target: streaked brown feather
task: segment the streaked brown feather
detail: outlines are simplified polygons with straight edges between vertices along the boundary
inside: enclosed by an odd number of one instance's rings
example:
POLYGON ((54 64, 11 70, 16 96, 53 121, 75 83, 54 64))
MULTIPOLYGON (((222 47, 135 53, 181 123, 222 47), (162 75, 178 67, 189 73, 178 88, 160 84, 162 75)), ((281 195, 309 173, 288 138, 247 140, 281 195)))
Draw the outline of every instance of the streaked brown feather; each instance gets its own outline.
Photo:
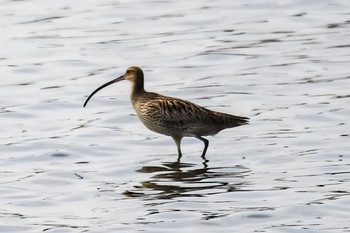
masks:
POLYGON ((244 124, 248 122, 247 118, 235 116, 210 110, 188 101, 172 97, 165 96, 150 92, 146 92, 145 94, 138 97, 137 100, 132 101, 137 114, 146 127, 155 132, 172 136, 172 134, 179 134, 183 136, 202 136, 213 135, 226 128, 235 127, 244 124))

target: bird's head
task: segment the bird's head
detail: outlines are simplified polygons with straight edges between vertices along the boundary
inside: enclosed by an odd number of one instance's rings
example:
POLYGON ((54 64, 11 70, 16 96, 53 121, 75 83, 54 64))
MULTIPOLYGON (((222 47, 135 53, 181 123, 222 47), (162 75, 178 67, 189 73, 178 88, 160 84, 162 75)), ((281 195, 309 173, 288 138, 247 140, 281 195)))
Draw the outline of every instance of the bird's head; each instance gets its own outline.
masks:
POLYGON ((143 85, 144 79, 143 71, 139 67, 135 66, 130 66, 132 67, 127 68, 126 72, 121 76, 104 84, 91 93, 85 102, 83 106, 85 107, 88 102, 93 95, 102 89, 114 83, 124 80, 128 80, 133 83, 133 87, 139 87, 142 89, 143 89, 143 85))

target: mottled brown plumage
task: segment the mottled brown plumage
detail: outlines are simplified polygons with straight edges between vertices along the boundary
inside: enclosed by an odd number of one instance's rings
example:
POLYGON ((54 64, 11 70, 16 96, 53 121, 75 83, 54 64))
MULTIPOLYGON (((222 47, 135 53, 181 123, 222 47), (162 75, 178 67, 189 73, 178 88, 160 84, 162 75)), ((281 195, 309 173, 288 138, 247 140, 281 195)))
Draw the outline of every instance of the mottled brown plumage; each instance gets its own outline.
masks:
POLYGON ((138 67, 133 66, 128 68, 125 74, 103 85, 92 92, 85 102, 84 107, 92 96, 101 89, 113 83, 123 80, 128 80, 132 83, 131 94, 131 102, 139 118, 147 128, 155 132, 169 136, 173 138, 177 146, 179 158, 182 156, 180 144, 183 137, 195 137, 204 142, 204 149, 202 155, 204 159, 208 147, 209 141, 201 136, 214 135, 226 128, 230 128, 242 125, 248 123, 248 118, 244 117, 236 116, 210 110, 185 100, 161 95, 153 92, 148 92, 144 90, 144 76, 142 70, 138 67))

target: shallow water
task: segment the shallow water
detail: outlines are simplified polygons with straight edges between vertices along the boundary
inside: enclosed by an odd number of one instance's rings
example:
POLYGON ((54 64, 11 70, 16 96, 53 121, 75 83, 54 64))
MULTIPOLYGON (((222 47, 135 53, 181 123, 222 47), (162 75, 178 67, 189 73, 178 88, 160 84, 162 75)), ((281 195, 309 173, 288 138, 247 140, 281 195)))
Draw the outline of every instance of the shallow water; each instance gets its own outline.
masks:
POLYGON ((307 1, 293 0, 280 2, 270 1, 90 1, 82 5, 73 1, 3 1, 0 10, 1 43, 0 66, 2 76, 0 86, 0 151, 0 232, 193 232, 350 232, 349 126, 350 80, 348 65, 350 61, 350 1, 307 1), (176 163, 176 148, 171 138, 148 131, 137 119, 129 102, 129 82, 122 82, 105 89, 93 97, 86 108, 81 108, 87 96, 100 85, 122 74, 130 64, 143 67, 146 77, 146 89, 168 95, 186 99, 214 110, 250 117, 249 125, 223 131, 214 137, 208 137, 210 144, 206 162, 199 157, 204 145, 196 139, 186 138, 183 142, 184 155, 180 163, 176 163))

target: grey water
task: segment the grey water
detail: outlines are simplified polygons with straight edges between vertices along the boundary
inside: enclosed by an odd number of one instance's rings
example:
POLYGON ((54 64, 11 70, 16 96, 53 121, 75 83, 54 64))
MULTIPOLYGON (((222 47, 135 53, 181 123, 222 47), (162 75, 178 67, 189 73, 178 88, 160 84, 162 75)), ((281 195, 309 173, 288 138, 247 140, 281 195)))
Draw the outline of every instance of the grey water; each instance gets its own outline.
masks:
POLYGON ((233 1, 215 0, 208 1, 98 0, 82 1, 2 0, 0 10, 0 71, 0 232, 51 233, 66 232, 241 232, 350 232, 350 124, 350 2, 345 0, 304 1, 298 0, 274 1, 269 0, 233 1), (192 101, 213 110, 249 117, 250 125, 225 130, 211 138, 206 161, 200 158, 204 143, 188 137, 182 143, 183 157, 178 164, 176 147, 171 138, 148 131, 136 117, 129 100, 130 83, 124 81, 104 89, 93 97, 86 108, 81 107, 86 98, 95 88, 119 76, 131 65, 141 66, 145 74, 145 86, 147 90, 192 101))

